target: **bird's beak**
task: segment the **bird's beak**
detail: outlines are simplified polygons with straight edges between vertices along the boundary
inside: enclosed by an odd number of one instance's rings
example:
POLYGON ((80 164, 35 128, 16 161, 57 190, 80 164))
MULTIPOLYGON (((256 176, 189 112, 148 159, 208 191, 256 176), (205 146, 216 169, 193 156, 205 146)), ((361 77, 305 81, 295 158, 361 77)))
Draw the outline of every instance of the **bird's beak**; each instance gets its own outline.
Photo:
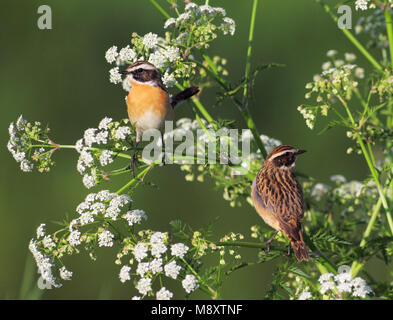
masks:
POLYGON ((118 72, 123 75, 127 75, 131 73, 132 72, 125 70, 120 71, 118 72))
POLYGON ((308 151, 306 150, 297 150, 296 153, 296 155, 302 154, 308 151))

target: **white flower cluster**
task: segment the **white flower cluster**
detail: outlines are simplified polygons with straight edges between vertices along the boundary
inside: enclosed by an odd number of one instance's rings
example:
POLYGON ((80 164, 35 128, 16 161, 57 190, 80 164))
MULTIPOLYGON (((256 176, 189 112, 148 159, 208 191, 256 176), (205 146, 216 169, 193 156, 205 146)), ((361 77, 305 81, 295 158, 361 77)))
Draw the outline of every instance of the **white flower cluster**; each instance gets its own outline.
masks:
POLYGON ((75 145, 76 151, 80 154, 77 165, 78 172, 83 175, 83 183, 88 189, 93 187, 97 182, 98 176, 97 177, 98 164, 104 167, 114 162, 115 152, 111 150, 92 148, 93 144, 95 144, 99 146, 113 143, 115 148, 124 148, 122 142, 131 134, 131 130, 129 126, 125 126, 122 124, 127 124, 129 120, 125 119, 120 122, 113 122, 111 118, 105 117, 100 122, 97 128, 90 128, 84 131, 84 137, 78 140, 75 145))
MULTIPOLYGON (((129 263, 137 262, 135 269, 135 273, 138 278, 135 280, 136 288, 142 297, 152 292, 153 280, 158 276, 163 275, 173 279, 177 279, 182 268, 175 259, 183 259, 189 249, 184 243, 176 243, 168 246, 168 234, 160 232, 154 232, 144 240, 140 241, 131 247, 130 251, 134 259, 129 260, 129 263)), ((131 280, 131 266, 126 264, 122 266, 119 274, 119 278, 122 283, 131 280)), ((132 225, 136 222, 140 222, 141 218, 145 216, 144 212, 140 210, 135 210, 124 216, 125 220, 132 215, 132 221, 130 225, 132 225)), ((173 294, 163 286, 156 294, 157 300, 167 300, 172 298, 173 294)), ((197 288, 197 281, 191 281, 192 279, 188 277, 183 286, 188 294, 197 288)))
POLYGON ((165 22, 164 26, 165 30, 171 26, 179 27, 187 23, 194 22, 197 26, 203 24, 208 20, 212 20, 216 17, 222 17, 222 24, 218 27, 225 35, 229 33, 233 36, 235 32, 236 28, 235 22, 232 18, 226 17, 226 12, 224 8, 218 7, 212 7, 209 5, 202 5, 200 6, 192 2, 188 2, 185 8, 185 12, 181 14, 176 18, 170 18, 165 22))
POLYGON ((355 3, 355 9, 357 10, 361 9, 359 10, 367 10, 368 8, 369 0, 356 0, 355 3))
POLYGON ((17 120, 15 124, 12 121, 8 129, 10 137, 8 142, 7 147, 9 151, 17 162, 20 163, 20 169, 24 172, 31 172, 34 166, 33 162, 26 158, 26 153, 24 149, 28 148, 28 141, 24 135, 25 129, 28 122, 22 118, 22 114, 17 120))
POLYGON ((333 190, 333 193, 344 199, 351 199, 358 198, 361 194, 363 188, 363 184, 358 181, 351 181, 347 183, 344 183, 337 188, 333 190))
POLYGON ((372 291, 363 278, 357 277, 353 279, 350 272, 350 267, 346 265, 343 265, 339 267, 337 276, 331 273, 326 273, 321 275, 319 279, 320 287, 320 292, 324 295, 330 292, 336 294, 334 293, 343 294, 350 294, 354 297, 366 298, 372 291))
MULTIPOLYGON (((45 224, 40 224, 36 231, 37 239, 31 239, 29 245, 29 249, 33 256, 35 260, 38 269, 38 273, 40 273, 43 281, 45 281, 42 288, 61 287, 61 285, 58 280, 54 274, 56 271, 56 266, 53 258, 47 254, 48 250, 50 253, 55 247, 56 249, 56 244, 51 235, 45 235, 45 224), (39 249, 39 247, 43 247, 45 252, 39 249)), ((61 279, 66 280, 71 280, 72 276, 72 272, 68 270, 63 265, 58 271, 61 279)))
POLYGON ((119 53, 117 50, 117 46, 113 46, 107 50, 105 54, 105 58, 108 63, 112 63, 115 62, 117 66, 123 65, 126 63, 131 63, 135 61, 136 54, 134 50, 130 48, 129 44, 127 46, 121 49, 119 53))
MULTIPOLYGON (((97 193, 91 193, 87 195, 84 201, 77 206, 76 211, 80 216, 70 222, 70 229, 71 233, 68 239, 69 242, 74 244, 79 242, 77 236, 79 231, 74 229, 74 225, 83 225, 94 222, 97 215, 99 215, 105 218, 110 218, 112 221, 116 221, 122 210, 131 204, 132 200, 128 195, 124 194, 119 195, 106 190, 102 190, 97 193)), ((113 246, 113 236, 109 231, 105 231, 99 234, 99 246, 113 246)))
POLYGON ((110 231, 106 230, 98 234, 98 243, 99 247, 111 247, 113 246, 113 242, 114 236, 110 231))
POLYGON ((196 67, 183 62, 183 58, 190 54, 184 47, 185 43, 189 47, 207 47, 207 43, 215 39, 217 36, 214 31, 216 29, 220 30, 225 34, 234 35, 236 28, 236 24, 234 20, 226 16, 226 12, 223 8, 206 5, 200 6, 192 2, 187 2, 183 13, 179 13, 177 18, 170 18, 164 22, 164 29, 174 28, 173 32, 167 32, 164 38, 154 33, 150 32, 142 36, 138 36, 135 32, 131 41, 134 47, 128 46, 119 50, 117 46, 113 46, 108 49, 105 54, 106 61, 111 64, 115 63, 117 65, 109 70, 109 78, 110 82, 115 84, 122 83, 123 88, 126 92, 130 90, 131 85, 127 78, 123 80, 119 70, 119 66, 141 60, 146 60, 154 65, 162 71, 162 81, 167 88, 171 88, 177 84, 177 78, 182 78, 193 72, 192 68, 196 67), (217 26, 212 23, 216 18, 220 19, 217 26), (190 25, 194 25, 192 34, 189 33, 190 29, 190 25))
POLYGON ((37 265, 38 271, 40 273, 43 280, 46 281, 47 286, 46 287, 54 286, 55 287, 61 287, 61 285, 57 280, 55 276, 53 275, 52 270, 55 266, 51 258, 42 252, 37 248, 37 244, 35 240, 33 239, 32 238, 29 244, 29 249, 31 253, 32 253, 37 265))
POLYGON ((364 79, 364 69, 352 63, 356 60, 356 55, 352 53, 344 53, 344 60, 336 58, 337 54, 337 50, 330 50, 326 53, 329 61, 322 63, 322 73, 313 76, 313 82, 311 82, 306 84, 306 89, 310 89, 310 91, 306 93, 305 98, 309 99, 312 94, 317 94, 316 101, 319 103, 325 103, 325 105, 321 106, 321 111, 322 115, 327 115, 328 106, 330 102, 335 102, 334 98, 339 95, 349 100, 352 94, 352 91, 356 89, 359 83, 355 79, 364 79))
POLYGON ((302 106, 298 106, 297 110, 301 113, 303 117, 306 121, 306 125, 312 130, 314 127, 315 123, 315 119, 316 119, 314 111, 312 109, 302 106))
MULTIPOLYGON (((149 57, 148 61, 153 64, 158 68, 169 68, 181 59, 179 48, 171 45, 156 34, 149 32, 142 37, 141 42, 145 51, 149 57)), ((121 49, 119 53, 117 51, 117 47, 113 46, 107 50, 105 57, 108 63, 116 62, 117 66, 109 70, 109 78, 110 82, 115 84, 119 83, 123 83, 123 89, 128 92, 131 87, 131 85, 126 77, 122 82, 122 77, 119 70, 119 66, 126 63, 129 64, 136 61, 145 59, 144 55, 141 51, 139 56, 129 46, 121 49)), ((174 86, 177 82, 174 74, 166 70, 162 78, 164 85, 169 88, 174 86)))
POLYGON ((311 196, 313 197, 318 201, 320 201, 323 196, 324 195, 329 191, 329 187, 325 184, 321 183, 318 183, 314 185, 311 192, 311 196))
POLYGON ((183 281, 182 279, 182 285, 186 292, 189 293, 190 293, 195 290, 199 287, 197 278, 193 275, 188 274, 183 281))
POLYGON ((127 212, 123 217, 128 222, 129 226, 132 226, 136 224, 140 224, 142 221, 142 219, 147 220, 147 216, 143 210, 135 209, 137 210, 132 210, 127 212))
POLYGON ((372 179, 366 183, 362 183, 358 181, 354 180, 347 182, 347 180, 344 176, 340 175, 331 175, 330 180, 336 185, 332 188, 325 184, 321 183, 317 183, 312 187, 311 191, 311 195, 315 200, 320 201, 324 195, 331 191, 332 191, 332 195, 336 196, 343 200, 355 201, 355 204, 357 198, 366 196, 376 198, 378 195, 378 190, 375 183, 372 179))

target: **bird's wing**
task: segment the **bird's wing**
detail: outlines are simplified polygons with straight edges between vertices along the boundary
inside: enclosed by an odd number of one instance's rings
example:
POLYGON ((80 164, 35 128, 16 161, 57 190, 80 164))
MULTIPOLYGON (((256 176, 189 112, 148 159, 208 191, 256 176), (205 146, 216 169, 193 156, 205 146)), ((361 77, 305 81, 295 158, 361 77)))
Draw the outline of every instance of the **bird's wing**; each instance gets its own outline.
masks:
POLYGON ((191 86, 173 96, 171 99, 171 104, 173 108, 174 108, 184 101, 190 98, 196 94, 200 91, 198 86, 191 86))
POLYGON ((272 214, 278 221, 281 228, 286 234, 291 236, 295 239, 299 237, 298 232, 300 228, 304 212, 303 195, 302 189, 300 184, 290 171, 278 174, 267 174, 261 171, 257 176, 255 185, 256 191, 259 196, 257 200, 262 207, 272 213, 272 214))

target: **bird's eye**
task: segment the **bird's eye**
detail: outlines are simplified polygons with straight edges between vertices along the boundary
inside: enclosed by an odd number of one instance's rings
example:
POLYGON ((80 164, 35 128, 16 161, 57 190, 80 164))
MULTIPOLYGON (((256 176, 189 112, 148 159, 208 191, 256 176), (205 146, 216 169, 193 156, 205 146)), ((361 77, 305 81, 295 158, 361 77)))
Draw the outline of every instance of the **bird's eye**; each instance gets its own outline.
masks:
POLYGON ((137 69, 136 71, 139 73, 143 72, 143 69, 141 68, 137 69))

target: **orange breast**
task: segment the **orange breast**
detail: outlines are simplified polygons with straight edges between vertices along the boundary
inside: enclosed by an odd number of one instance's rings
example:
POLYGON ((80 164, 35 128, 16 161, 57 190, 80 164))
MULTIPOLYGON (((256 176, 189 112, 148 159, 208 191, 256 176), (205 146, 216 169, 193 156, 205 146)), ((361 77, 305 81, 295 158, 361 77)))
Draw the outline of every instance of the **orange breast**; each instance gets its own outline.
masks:
POLYGON ((130 121, 138 127, 140 123, 141 127, 143 121, 143 130, 147 129, 146 126, 159 129, 157 124, 161 121, 163 121, 171 116, 173 112, 172 106, 170 104, 168 94, 159 87, 155 87, 145 84, 138 84, 131 80, 132 87, 127 98, 127 108, 130 121), (152 121, 147 121, 146 118, 152 118, 152 121))

